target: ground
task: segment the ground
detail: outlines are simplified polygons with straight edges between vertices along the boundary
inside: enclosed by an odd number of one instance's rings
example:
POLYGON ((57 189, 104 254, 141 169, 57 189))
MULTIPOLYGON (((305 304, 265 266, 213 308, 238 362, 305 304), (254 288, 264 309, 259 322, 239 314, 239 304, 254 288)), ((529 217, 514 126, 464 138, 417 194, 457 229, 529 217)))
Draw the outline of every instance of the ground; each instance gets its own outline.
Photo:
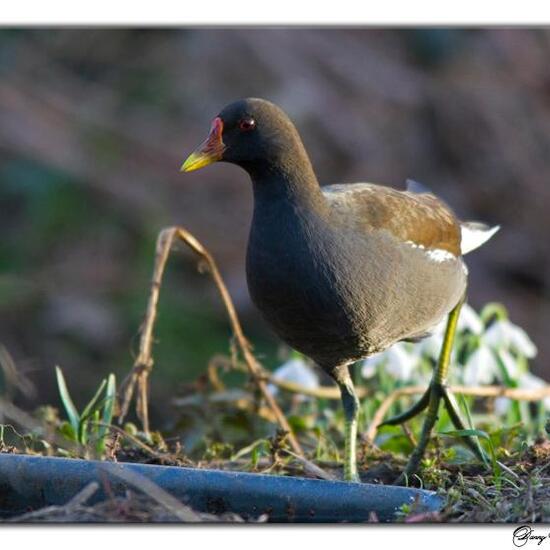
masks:
MULTIPOLYGON (((181 443, 181 438, 164 438, 158 431, 146 437, 130 423, 124 429, 114 428, 107 441, 104 459, 110 460, 202 468, 212 468, 284 475, 341 479, 342 473, 339 426, 341 421, 338 407, 320 407, 318 402, 296 402, 295 396, 288 402, 282 398, 290 422, 296 430, 305 452, 305 459, 297 458, 289 449, 287 438, 278 430, 270 437, 262 437, 242 447, 243 433, 254 434, 274 426, 261 415, 266 413, 261 407, 254 410, 253 394, 239 393, 240 399, 213 404, 211 390, 204 392, 203 397, 210 396, 209 405, 199 401, 194 407, 202 410, 203 418, 217 418, 213 423, 190 421, 189 405, 172 429, 204 433, 188 450, 181 443), (324 426, 317 414, 330 419, 324 426)), ((419 513, 414 506, 403 508, 398 518, 399 522, 506 522, 517 523, 550 521, 550 475, 550 441, 542 434, 530 445, 520 444, 525 434, 520 425, 491 433, 500 466, 478 464, 458 439, 436 434, 418 476, 410 484, 438 491, 447 501, 440 513, 419 513)), ((131 491, 124 497, 113 497, 100 504, 87 505, 85 495, 60 507, 51 507, 10 519, 12 521, 37 521, 72 522, 78 521, 147 522, 183 521, 174 511, 145 492, 131 491)), ((24 435, 5 424, 0 445, 2 453, 36 453, 65 456, 95 457, 94 447, 74 444, 62 438, 64 422, 53 408, 42 408, 33 416, 42 422, 42 427, 24 435), (44 449, 44 438, 55 434, 57 443, 44 449)), ((362 440, 358 450, 362 482, 391 484, 405 465, 408 447, 414 442, 411 431, 385 427, 378 439, 380 446, 362 440)), ((234 514, 199 514, 193 521, 244 521, 234 514)), ((370 521, 377 521, 376 516, 371 514, 370 521)))

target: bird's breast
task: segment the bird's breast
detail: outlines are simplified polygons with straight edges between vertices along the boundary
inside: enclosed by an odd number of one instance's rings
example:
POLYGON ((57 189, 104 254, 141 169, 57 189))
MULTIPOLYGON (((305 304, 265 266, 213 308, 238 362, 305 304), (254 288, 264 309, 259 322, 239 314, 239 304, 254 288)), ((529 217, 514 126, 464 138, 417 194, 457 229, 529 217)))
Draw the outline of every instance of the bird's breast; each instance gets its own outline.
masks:
POLYGON ((290 345, 320 362, 327 353, 342 355, 342 348, 350 349, 359 346, 357 339, 365 336, 365 330, 358 330, 357 313, 363 307, 358 303, 354 304, 347 284, 354 278, 349 268, 352 263, 346 253, 346 247, 335 241, 329 229, 318 220, 301 220, 291 224, 280 220, 274 224, 252 225, 247 254, 247 282, 252 301, 279 336, 290 345))

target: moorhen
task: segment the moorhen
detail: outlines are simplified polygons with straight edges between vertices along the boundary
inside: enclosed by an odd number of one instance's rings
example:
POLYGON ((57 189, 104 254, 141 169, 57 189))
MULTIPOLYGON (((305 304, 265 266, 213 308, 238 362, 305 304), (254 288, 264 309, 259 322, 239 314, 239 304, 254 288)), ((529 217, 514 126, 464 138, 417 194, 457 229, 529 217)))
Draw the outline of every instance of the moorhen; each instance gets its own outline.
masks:
MULTIPOLYGON (((425 408, 429 409, 419 442, 405 470, 407 477, 416 470, 426 446, 442 399, 456 427, 464 428, 445 389, 445 382, 456 324, 467 286, 467 269, 461 256, 484 243, 498 230, 475 222, 461 223, 447 205, 430 193, 414 185, 403 191, 368 183, 340 184, 321 187, 297 130, 286 114, 277 106, 265 100, 250 98, 231 103, 213 119, 208 137, 182 165, 182 171, 190 172, 220 160, 236 164, 248 172, 253 184, 254 209, 247 251, 246 274, 251 298, 273 330, 289 345, 312 359, 334 379, 340 389, 346 421, 344 477, 357 482, 356 449, 358 403, 348 366, 403 340, 415 341, 426 336, 445 316, 449 315, 444 345, 431 385, 418 403, 405 413, 385 422, 393 424, 405 421, 425 408)), ((479 455, 478 446, 467 439, 470 448, 479 455)))

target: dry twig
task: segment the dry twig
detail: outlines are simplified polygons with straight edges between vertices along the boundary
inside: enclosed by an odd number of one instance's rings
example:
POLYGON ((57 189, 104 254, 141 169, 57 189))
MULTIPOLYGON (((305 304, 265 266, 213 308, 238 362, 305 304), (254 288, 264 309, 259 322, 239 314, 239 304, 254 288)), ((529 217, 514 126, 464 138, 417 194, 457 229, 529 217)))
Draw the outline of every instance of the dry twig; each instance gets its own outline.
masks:
POLYGON ((136 385, 138 390, 136 411, 142 423, 145 432, 149 434, 148 403, 148 377, 153 365, 152 349, 153 339, 153 330, 156 317, 162 277, 174 240, 179 239, 192 249, 206 264, 220 294, 228 315, 234 336, 247 368, 254 381, 282 429, 288 433, 290 445, 297 454, 303 457, 303 452, 286 419, 267 387, 262 368, 252 353, 251 346, 245 337, 232 301, 215 262, 208 250, 190 233, 182 227, 170 227, 161 231, 157 240, 155 264, 148 305, 141 333, 139 352, 131 372, 124 382, 121 389, 122 401, 120 420, 122 422, 127 413, 136 385))
POLYGON ((171 458, 169 454, 159 453, 149 446, 124 430, 118 427, 111 424, 107 424, 102 422, 94 422, 95 425, 105 427, 134 444, 153 457, 161 461, 167 458, 171 458))

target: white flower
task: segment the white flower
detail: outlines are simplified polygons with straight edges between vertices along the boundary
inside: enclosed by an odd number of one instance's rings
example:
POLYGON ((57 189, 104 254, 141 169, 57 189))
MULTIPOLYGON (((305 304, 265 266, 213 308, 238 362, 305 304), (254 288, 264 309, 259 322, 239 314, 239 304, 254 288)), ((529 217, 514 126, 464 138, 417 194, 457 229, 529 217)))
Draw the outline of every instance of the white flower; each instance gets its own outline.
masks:
MULTIPOLYGON (((460 370, 463 384, 471 386, 492 384, 496 381, 505 382, 509 379, 520 381, 524 375, 521 363, 514 355, 519 354, 526 358, 533 358, 537 352, 536 347, 524 330, 505 319, 498 319, 486 329, 481 317, 467 304, 463 304, 457 325, 457 334, 469 333, 475 336, 470 343, 478 346, 463 360, 465 365, 460 370)), ((362 374, 366 379, 374 376, 379 366, 396 379, 402 381, 414 380, 419 383, 423 373, 421 369, 413 370, 416 366, 421 364, 420 358, 429 358, 437 362, 443 346, 447 318, 445 318, 433 328, 430 336, 413 345, 409 343, 399 342, 387 350, 368 359, 362 364, 362 374)))
MULTIPOLYGON (((522 375, 518 383, 518 387, 522 389, 532 390, 547 387, 548 385, 546 381, 528 372, 522 375)), ((511 399, 504 397, 500 397, 495 400, 495 412, 498 414, 505 414, 508 410, 511 404, 511 399)), ((550 396, 543 399, 544 408, 548 411, 550 411, 550 396)))
MULTIPOLYGON (((544 388, 548 386, 547 382, 541 378, 534 375, 528 372, 524 374, 521 378, 519 382, 519 387, 524 389, 531 390, 537 389, 544 388)), ((548 410, 550 410, 550 397, 543 398, 544 407, 548 410)))
POLYGON ((523 329, 512 323, 506 319, 499 319, 490 326, 483 337, 486 343, 494 349, 504 348, 513 349, 527 358, 531 358, 535 357, 537 353, 537 349, 535 345, 523 329))
POLYGON ((406 343, 402 342, 398 342, 383 352, 374 355, 365 360, 362 367, 362 375, 366 378, 372 377, 376 371, 376 368, 381 365, 385 368, 386 372, 396 379, 403 381, 410 381, 415 367, 418 363, 417 357, 407 349, 406 343))
POLYGON ((496 397, 494 404, 494 412, 499 416, 505 415, 508 411, 512 402, 509 398, 503 397, 496 397))
POLYGON ((511 354, 508 350, 504 349, 494 350, 500 359, 503 366, 506 371, 508 377, 514 380, 518 379, 521 375, 519 366, 517 361, 511 354))
POLYGON ((461 309, 457 327, 457 331, 463 331, 468 330, 474 334, 479 335, 483 333, 484 329, 484 325, 481 319, 477 313, 472 307, 465 303, 461 309))
POLYGON ((498 364, 492 351, 487 347, 482 345, 473 352, 467 359, 463 372, 463 383, 468 386, 475 386, 492 383, 495 377, 498 376, 499 370, 498 364))
MULTIPOLYGON (((319 387, 319 380, 317 375, 309 365, 302 359, 297 358, 289 360, 279 367, 273 372, 273 378, 282 381, 290 382, 301 386, 308 389, 314 389, 319 387)), ((268 390, 274 395, 277 393, 278 389, 274 384, 268 384, 268 390)), ((300 398, 305 398, 305 396, 300 396, 300 398)))
POLYGON ((524 375, 518 361, 512 352, 518 353, 529 359, 536 355, 537 349, 524 330, 505 319, 498 319, 483 333, 479 333, 478 348, 468 357, 463 373, 463 380, 466 385, 492 384, 495 380, 504 381, 508 378, 520 382, 524 375), (505 375, 500 367, 505 368, 505 375))
POLYGON ((366 379, 373 378, 376 374, 378 365, 381 363, 378 359, 379 356, 383 356, 383 352, 379 354, 375 354, 366 359, 362 362, 361 371, 362 376, 366 379))

